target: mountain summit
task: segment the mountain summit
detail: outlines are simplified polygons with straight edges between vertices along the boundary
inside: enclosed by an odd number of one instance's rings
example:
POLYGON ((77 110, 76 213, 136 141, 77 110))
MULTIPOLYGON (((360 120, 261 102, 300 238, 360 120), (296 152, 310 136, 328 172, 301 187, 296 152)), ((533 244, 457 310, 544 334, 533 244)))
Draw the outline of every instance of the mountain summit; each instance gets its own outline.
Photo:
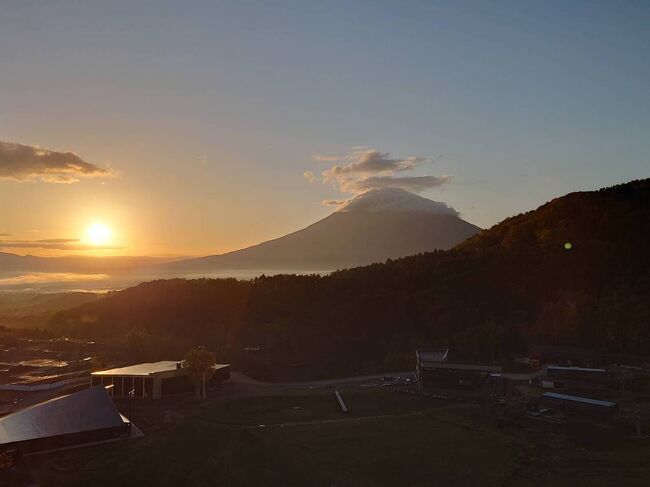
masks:
POLYGON ((312 270, 331 270, 358 266, 440 249, 448 249, 479 232, 479 228, 459 218, 458 213, 445 204, 430 200, 398 188, 384 188, 370 191, 356 197, 327 217, 299 231, 244 249, 224 254, 185 260, 165 265, 166 271, 199 273, 220 270, 250 269, 291 271, 312 270))

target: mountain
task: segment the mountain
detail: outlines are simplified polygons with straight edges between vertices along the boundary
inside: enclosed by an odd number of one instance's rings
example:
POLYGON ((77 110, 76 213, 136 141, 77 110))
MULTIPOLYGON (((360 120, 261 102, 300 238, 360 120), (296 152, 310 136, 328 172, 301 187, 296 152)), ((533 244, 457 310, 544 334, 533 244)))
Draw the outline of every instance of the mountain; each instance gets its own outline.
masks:
POLYGON ((358 266, 440 249, 448 249, 480 231, 478 227, 460 219, 457 212, 445 205, 397 188, 375 189, 358 196, 329 216, 303 229, 279 238, 237 251, 176 262, 160 266, 168 272, 198 272, 228 269, 331 270, 358 266))
POLYGON ((160 280, 115 293, 94 302, 55 314, 47 324, 55 333, 112 341, 124 339, 135 359, 182 355, 190 346, 205 344, 217 352, 220 360, 230 360, 238 367, 258 377, 282 380, 395 370, 412 366, 414 348, 424 346, 448 346, 458 360, 507 361, 516 353, 525 353, 531 344, 558 344, 588 347, 616 357, 620 354, 650 355, 650 254, 646 248, 650 237, 650 178, 595 191, 572 193, 552 201, 531 212, 512 217, 449 250, 427 253, 320 276, 277 275, 243 282, 232 279, 160 280), (244 351, 245 347, 261 347, 259 352, 244 351))

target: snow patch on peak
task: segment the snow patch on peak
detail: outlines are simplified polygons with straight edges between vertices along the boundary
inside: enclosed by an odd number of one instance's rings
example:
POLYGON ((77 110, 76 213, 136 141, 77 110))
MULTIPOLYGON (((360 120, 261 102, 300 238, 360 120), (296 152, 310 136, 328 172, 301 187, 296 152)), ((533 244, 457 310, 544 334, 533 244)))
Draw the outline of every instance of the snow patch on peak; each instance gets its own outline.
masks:
POLYGON ((460 216, 458 212, 443 202, 437 202, 420 196, 400 188, 390 188, 374 189, 354 197, 338 209, 337 212, 422 212, 444 214, 455 216, 460 216))

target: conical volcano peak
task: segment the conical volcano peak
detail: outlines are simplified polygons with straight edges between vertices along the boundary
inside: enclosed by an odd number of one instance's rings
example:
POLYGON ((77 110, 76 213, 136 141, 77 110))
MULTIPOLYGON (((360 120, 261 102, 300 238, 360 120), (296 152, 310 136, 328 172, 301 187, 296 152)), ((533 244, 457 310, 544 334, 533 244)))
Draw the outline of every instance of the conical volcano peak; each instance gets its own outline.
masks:
POLYGON ((359 195, 355 197, 336 211, 341 212, 421 212, 443 214, 455 216, 459 216, 459 213, 445 203, 431 200, 397 187, 387 187, 389 188, 374 189, 359 195))

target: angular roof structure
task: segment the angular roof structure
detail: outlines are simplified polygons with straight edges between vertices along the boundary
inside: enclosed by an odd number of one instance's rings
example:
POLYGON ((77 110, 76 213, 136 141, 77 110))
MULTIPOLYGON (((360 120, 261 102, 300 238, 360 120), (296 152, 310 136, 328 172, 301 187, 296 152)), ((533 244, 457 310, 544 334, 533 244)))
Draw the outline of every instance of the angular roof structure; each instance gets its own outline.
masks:
POLYGON ((93 372, 93 375, 108 375, 131 376, 147 376, 164 372, 176 371, 183 360, 179 361, 163 361, 147 363, 142 363, 134 365, 112 369, 93 372))
POLYGON ((8 415, 0 419, 0 445, 98 430, 124 427, 129 421, 119 413, 104 387, 98 386, 49 400, 8 415))

